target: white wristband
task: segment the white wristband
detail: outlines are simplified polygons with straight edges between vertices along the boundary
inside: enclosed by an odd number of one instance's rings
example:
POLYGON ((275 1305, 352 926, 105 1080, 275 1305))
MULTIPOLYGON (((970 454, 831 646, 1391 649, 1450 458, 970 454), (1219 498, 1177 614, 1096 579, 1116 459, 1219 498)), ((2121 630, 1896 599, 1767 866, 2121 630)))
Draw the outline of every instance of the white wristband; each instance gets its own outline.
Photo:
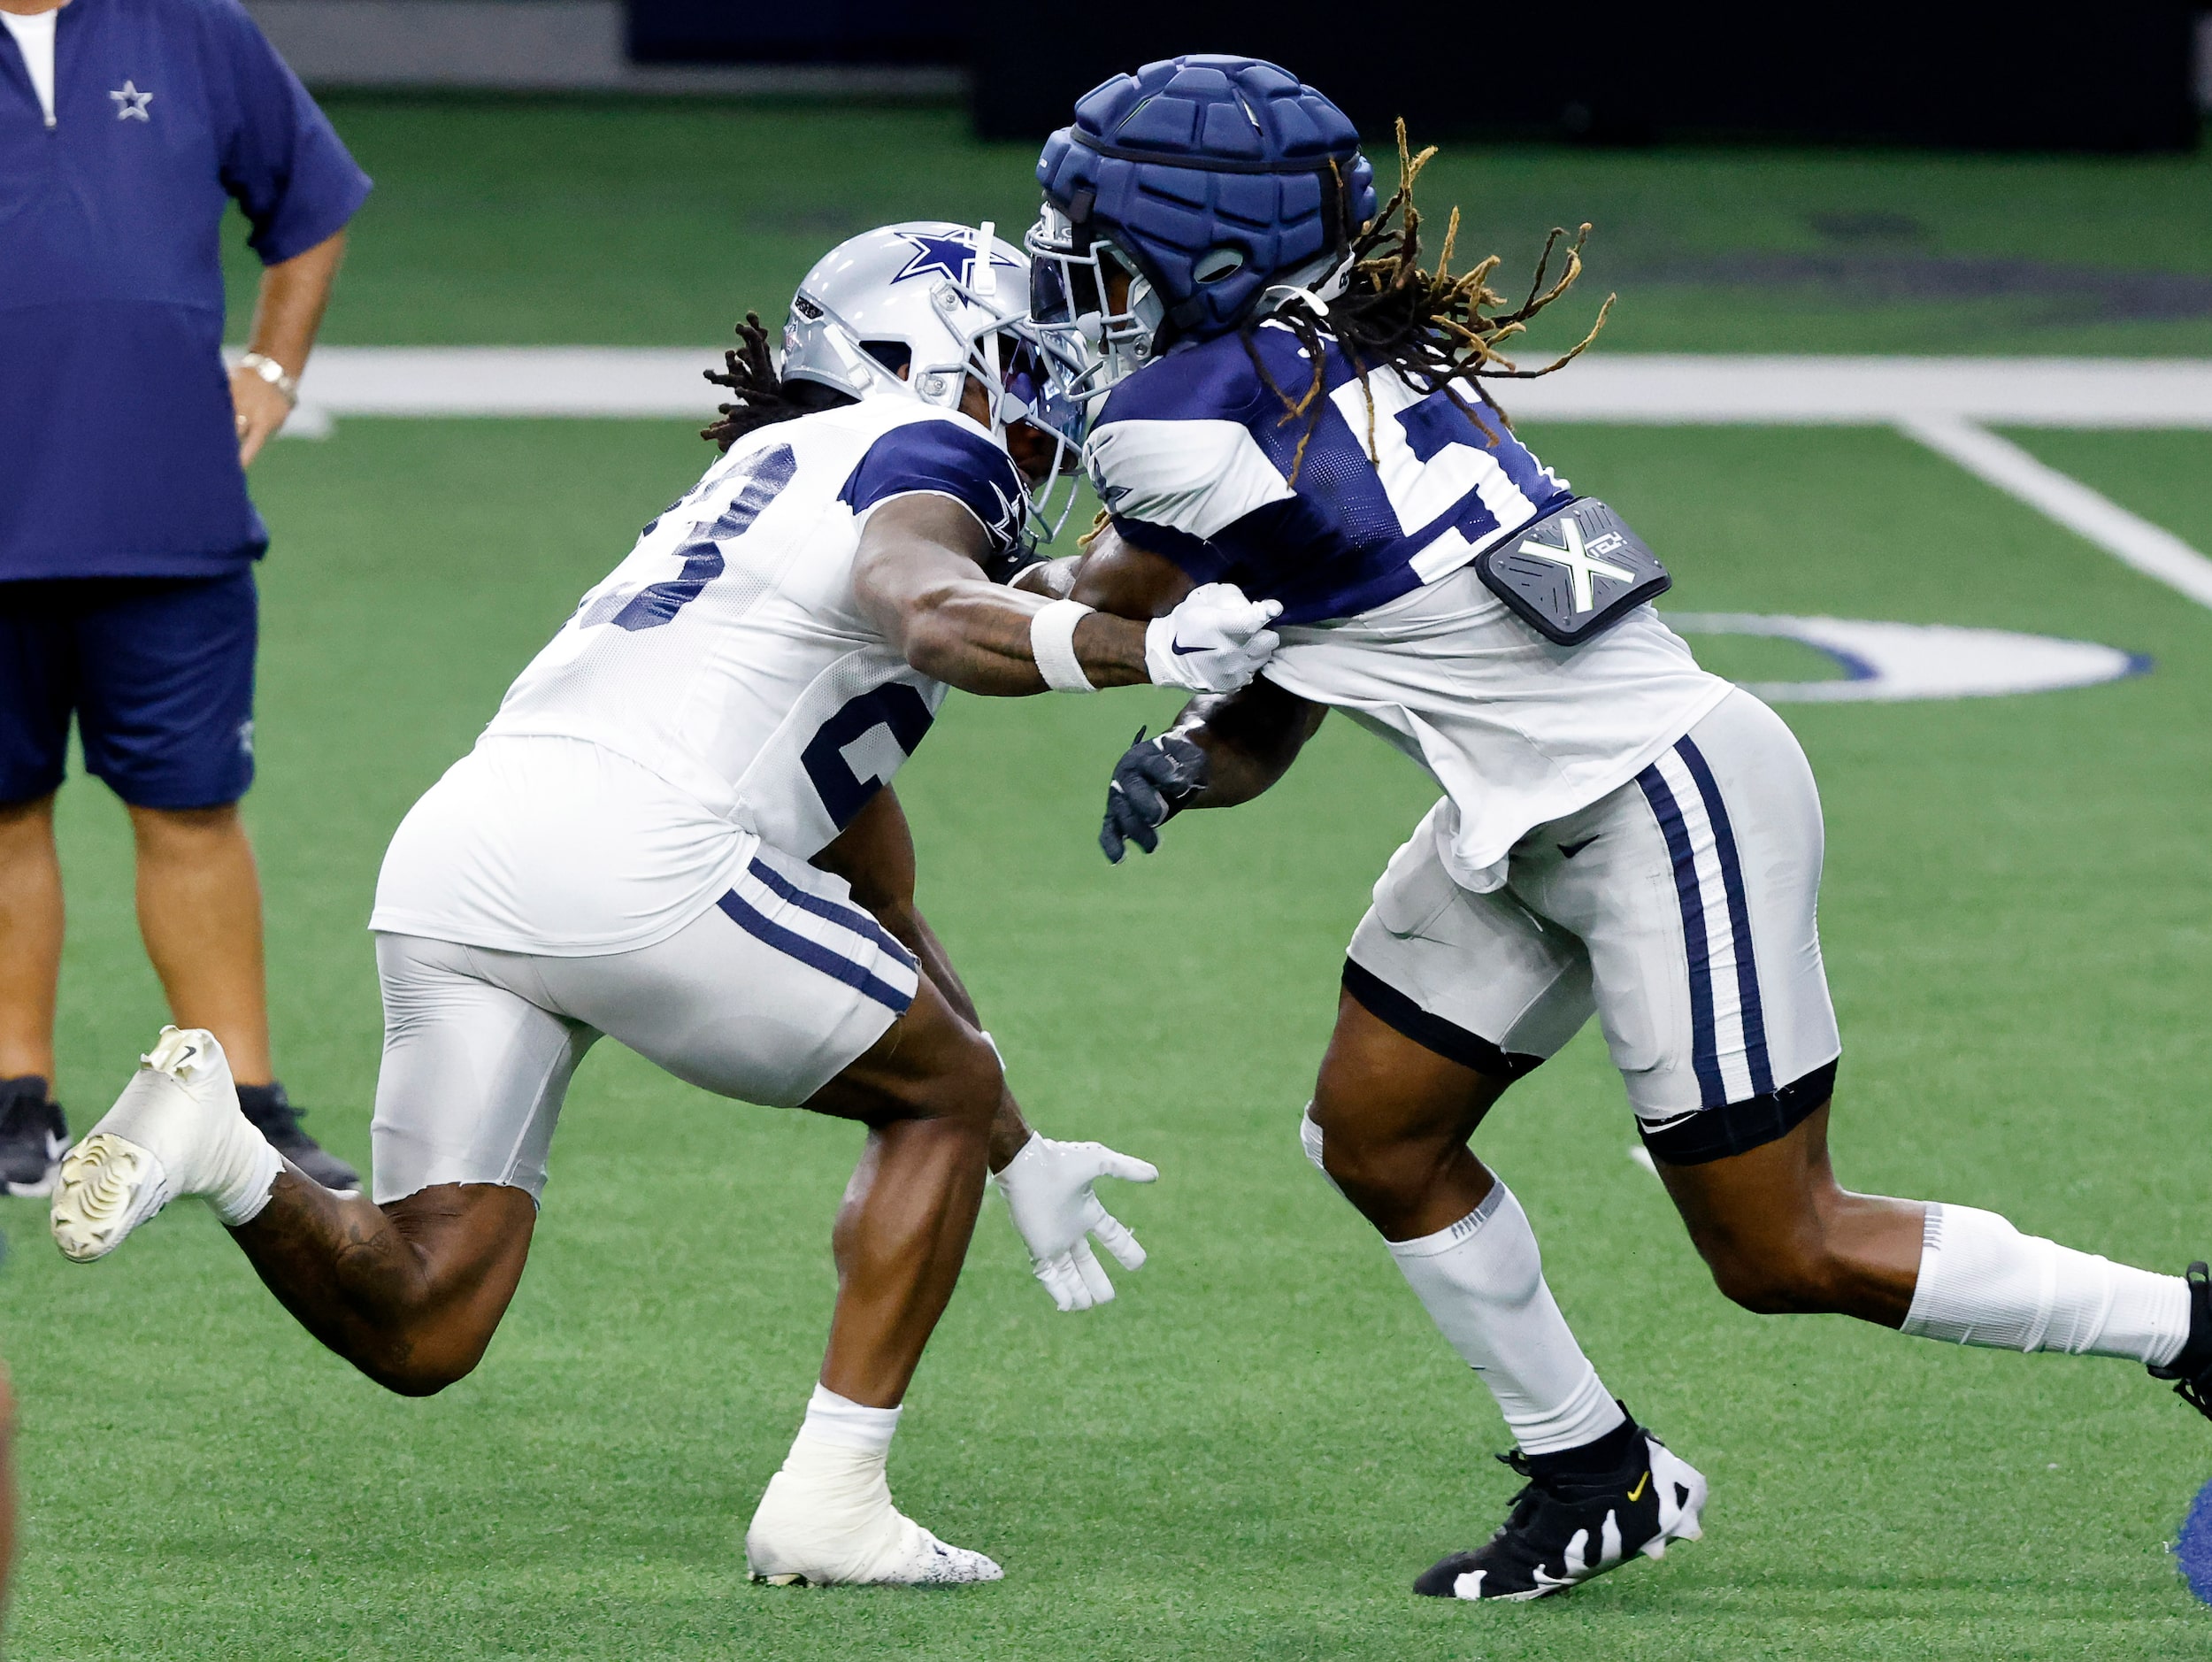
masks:
POLYGON ((1072 600, 1063 599, 1051 603, 1033 615, 1031 628, 1031 648, 1036 666, 1048 688, 1061 692, 1092 692, 1097 690, 1084 672, 1073 644, 1073 634, 1080 620, 1094 609, 1072 600))

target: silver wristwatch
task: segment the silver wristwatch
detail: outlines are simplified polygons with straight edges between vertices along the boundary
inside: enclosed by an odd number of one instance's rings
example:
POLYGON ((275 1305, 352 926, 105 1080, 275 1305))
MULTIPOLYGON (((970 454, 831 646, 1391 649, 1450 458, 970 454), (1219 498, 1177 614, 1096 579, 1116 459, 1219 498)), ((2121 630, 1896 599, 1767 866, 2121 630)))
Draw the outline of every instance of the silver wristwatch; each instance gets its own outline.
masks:
POLYGON ((298 401, 298 382, 296 377, 288 373, 280 363, 265 354, 249 350, 239 358, 239 366, 255 374, 286 397, 288 403, 296 406, 298 401))

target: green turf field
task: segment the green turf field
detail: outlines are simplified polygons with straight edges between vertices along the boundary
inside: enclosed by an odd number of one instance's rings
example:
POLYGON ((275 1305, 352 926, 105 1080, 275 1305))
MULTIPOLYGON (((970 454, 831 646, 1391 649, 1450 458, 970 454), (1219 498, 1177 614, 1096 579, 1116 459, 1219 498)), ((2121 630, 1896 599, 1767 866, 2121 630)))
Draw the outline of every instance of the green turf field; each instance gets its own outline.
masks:
MULTIPOLYGON (((1448 144, 1421 181, 1437 236, 1451 204, 1466 212, 1460 256, 1497 250, 1509 261, 1500 288, 1512 289, 1550 226, 1593 222, 1586 305, 1565 305, 1543 340, 1571 342, 1609 288, 1623 291, 1607 338, 1620 350, 2212 354, 2212 149, 2193 158, 2061 158, 1705 150, 1624 152, 1448 144)), ((379 187, 358 221, 342 296, 324 338, 369 344, 536 342, 663 344, 720 339, 746 306, 776 312, 811 261, 839 238, 897 218, 992 218, 1011 237, 1034 219, 1033 147, 974 142, 956 110, 355 98, 331 100, 334 118, 379 187)), ((234 303, 248 295, 251 260, 235 248, 234 303)), ((1395 180, 1394 158, 1377 154, 1379 184, 1395 180)))
MULTIPOLYGON (((319 1349, 274 1305, 203 1207, 182 1204, 98 1266, 63 1263, 35 1203, 0 1201, 27 1521, 12 1643, 21 1658, 2170 1658, 2212 1653, 2212 1622, 2175 1577, 2164 1545, 2212 1464, 2212 1429, 2124 1363, 1945 1350, 1830 1320, 1757 1320, 1715 1294, 1654 1181, 1628 1159, 1628 1115, 1591 1035, 1513 1093, 1479 1138, 1536 1220, 1555 1288, 1609 1383, 1714 1480, 1706 1541, 1546 1604, 1484 1611, 1411 1599, 1413 1573, 1488 1531, 1514 1485, 1490 1401, 1436 1338, 1371 1235, 1302 1160, 1294 1128, 1332 1015, 1340 950, 1378 870, 1433 793, 1383 747, 1333 722, 1278 793, 1238 814, 1179 819, 1161 857, 1110 870, 1092 845, 1102 777, 1132 730, 1173 704, 1127 694, 1002 704, 956 697, 900 784, 922 843, 923 902, 964 968, 1036 1120, 1156 1159, 1160 1185, 1110 1197, 1155 1254, 1107 1311, 1056 1314, 994 1211, 915 1390, 892 1464, 900 1501, 933 1529, 1002 1560, 1005 1582, 962 1593, 781 1592, 745 1584, 739 1537, 811 1385, 831 1297, 827 1220, 859 1140, 850 1127, 709 1099, 603 1046, 572 1094, 530 1273, 480 1371, 433 1401, 389 1398, 319 1349)), ((1530 435, 1546 458, 1624 510, 1678 572, 1676 606, 1985 625, 2096 640, 2154 657, 2152 674, 2084 691, 1965 703, 1792 708, 1829 811, 1824 940, 1847 1043, 1833 1140, 1847 1182, 2001 1209, 2024 1228, 2163 1268, 2212 1249, 2203 1132, 2212 947, 2212 616, 1886 431, 1558 427, 1530 435)), ((362 1161, 380 1027, 365 916, 383 843, 405 807, 471 740, 515 671, 709 453, 675 423, 353 421, 326 442, 274 446, 254 479, 271 526, 257 790, 280 1071, 332 1145, 362 1161)), ((337 114, 382 182, 330 339, 691 342, 866 217, 909 211, 1022 212, 1021 158, 959 142, 949 117, 358 104, 337 114)), ((2202 268, 2206 165, 1528 155, 1524 206, 1604 196, 1722 249, 1845 204, 1904 204, 1964 250, 2202 268), (1702 170, 1750 181, 1756 202, 1677 199, 1702 170), (2047 222, 2018 204, 2064 198, 2081 214, 2047 222)), ((163 1019, 133 934, 121 811, 82 780, 63 795, 73 930, 64 990, 62 1093, 81 1130, 163 1019)), ((2024 350, 2019 326, 1892 306, 1850 333, 1802 296, 1655 284, 1668 327, 1633 343, 2024 350)), ((2212 437, 2037 433, 2024 443, 2200 546, 2212 546, 2212 437)), ((2203 323, 2112 325, 2085 350, 2208 350, 2203 323)), ((1748 675, 1778 671, 1760 642, 1717 641, 1712 661, 1748 675)))

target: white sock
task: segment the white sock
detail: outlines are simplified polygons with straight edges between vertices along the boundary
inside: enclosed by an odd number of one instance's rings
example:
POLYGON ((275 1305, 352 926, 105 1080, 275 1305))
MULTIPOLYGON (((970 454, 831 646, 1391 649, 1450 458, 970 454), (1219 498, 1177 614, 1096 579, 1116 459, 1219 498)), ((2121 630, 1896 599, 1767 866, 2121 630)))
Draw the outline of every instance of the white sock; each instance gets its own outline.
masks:
POLYGON ((264 1209, 283 1166, 281 1157, 239 1109, 227 1063, 219 1045, 204 1031, 166 1027, 113 1107, 94 1127, 94 1134, 112 1134, 148 1150, 159 1160, 174 1193, 202 1195, 224 1223, 234 1227, 250 1221, 264 1209))
POLYGON ((2190 1301, 2185 1281, 2121 1265, 2020 1232, 1998 1214, 1970 1207, 1929 1204, 1915 1298, 1901 1329, 1908 1334, 1983 1347, 2116 1356, 2161 1366, 2172 1362, 2190 1336, 2190 1301))
POLYGON ((981 1554, 946 1545, 895 1507, 885 1476, 887 1451, 902 1410, 865 1407, 818 1385, 788 1456, 762 1497, 746 1535, 747 1559, 756 1575, 802 1575, 812 1582, 950 1583, 999 1580, 999 1567, 981 1554))
POLYGON ((855 1403, 818 1383, 809 1402, 799 1437, 872 1454, 882 1463, 892 1441, 903 1408, 873 1408, 855 1403))
POLYGON ((1450 1345, 1483 1378, 1524 1453, 1554 1453, 1592 1442, 1624 1423, 1625 1417, 1578 1346, 1543 1277, 1539 1247, 1523 1208, 1501 1179, 1474 1212, 1447 1229, 1419 1240, 1386 1243, 1408 1282, 1450 1345))
POLYGON ((227 1169, 218 1189, 207 1192, 207 1202, 225 1226, 236 1227, 256 1219, 269 1203, 274 1182, 284 1168, 282 1158, 261 1134, 248 1122, 249 1137, 235 1138, 227 1169))

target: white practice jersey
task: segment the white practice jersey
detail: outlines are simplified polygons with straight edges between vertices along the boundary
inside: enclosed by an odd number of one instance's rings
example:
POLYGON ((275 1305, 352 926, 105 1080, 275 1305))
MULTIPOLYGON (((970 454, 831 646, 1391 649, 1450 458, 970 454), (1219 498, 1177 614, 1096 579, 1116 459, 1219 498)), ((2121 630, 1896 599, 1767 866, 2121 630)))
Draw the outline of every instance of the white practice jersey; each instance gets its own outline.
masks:
POLYGON ((1263 673, 1289 692, 1344 711, 1426 767, 1452 801, 1445 864, 1462 885, 1482 893, 1504 882, 1507 854, 1528 829, 1582 808, 1631 780, 1728 694, 1730 684, 1705 672, 1647 604, 1591 642, 1555 646, 1514 614, 1474 574, 1475 558, 1575 497, 1479 396, 1453 387, 1425 392, 1387 367, 1362 377, 1331 342, 1309 413, 1288 415, 1284 398, 1306 395, 1315 367, 1290 329, 1269 327, 1172 350, 1119 383, 1106 401, 1085 454, 1100 496, 1129 542, 1171 559, 1196 582, 1233 581, 1253 598, 1281 601, 1280 649, 1263 673))
POLYGON ((591 953, 634 949, 671 936, 720 896, 757 839, 804 860, 832 840, 914 751, 933 720, 947 688, 911 669, 858 610, 852 570, 867 514, 887 499, 917 492, 949 496, 971 509, 1001 549, 1011 548, 1019 527, 1024 485, 1008 454, 968 417, 899 396, 881 396, 762 428, 732 449, 686 496, 645 528, 630 556, 583 598, 575 614, 516 681, 479 743, 409 814, 387 856, 372 927, 519 951, 591 953))

